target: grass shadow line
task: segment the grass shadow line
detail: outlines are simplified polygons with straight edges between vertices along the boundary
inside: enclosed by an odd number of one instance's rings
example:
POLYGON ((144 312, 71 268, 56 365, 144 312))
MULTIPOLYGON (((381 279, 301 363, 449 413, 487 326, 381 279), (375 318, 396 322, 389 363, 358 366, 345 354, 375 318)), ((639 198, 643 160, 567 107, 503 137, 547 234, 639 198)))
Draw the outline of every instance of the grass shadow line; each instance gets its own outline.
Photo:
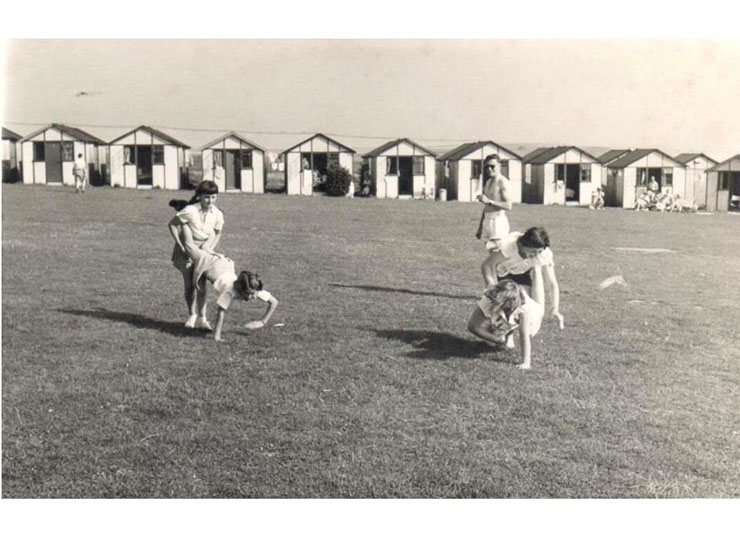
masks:
POLYGON ((329 283, 329 287, 364 289, 362 290, 395 293, 401 293, 422 296, 430 296, 454 299, 477 300, 479 297, 467 295, 458 295, 441 293, 426 291, 419 291, 403 288, 396 288, 371 285, 360 285, 333 283, 329 283))
POLYGON ((185 328, 182 322, 172 322, 154 319, 140 314, 113 311, 102 308, 92 310, 72 309, 57 309, 58 312, 78 316, 89 317, 112 321, 127 323, 137 328, 160 331, 176 336, 199 336, 204 334, 203 330, 185 328))

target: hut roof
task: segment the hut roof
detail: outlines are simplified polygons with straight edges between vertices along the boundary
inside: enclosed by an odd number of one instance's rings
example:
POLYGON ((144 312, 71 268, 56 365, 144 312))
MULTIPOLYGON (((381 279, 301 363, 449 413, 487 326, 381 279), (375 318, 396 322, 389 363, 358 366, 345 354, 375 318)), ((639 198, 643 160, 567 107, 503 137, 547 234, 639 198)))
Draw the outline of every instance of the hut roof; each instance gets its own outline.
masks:
POLYGON ((377 156, 388 149, 403 142, 406 142, 421 150, 425 152, 429 155, 434 157, 438 156, 435 153, 413 141, 407 138, 401 138, 387 142, 362 156, 365 158, 377 156))
POLYGON ((18 134, 4 127, 2 127, 2 139, 5 140, 17 141, 23 138, 18 134))
POLYGON ((556 157, 572 149, 574 149, 591 158, 595 162, 599 162, 591 154, 575 146, 559 146, 550 148, 542 152, 538 155, 531 159, 526 163, 533 164, 544 164, 556 157))
POLYGON ((682 153, 674 157, 675 159, 685 165, 697 158, 703 156, 716 165, 718 162, 710 157, 703 153, 682 153))
POLYGON ((637 149, 632 151, 620 158, 608 164, 608 168, 624 168, 646 156, 654 152, 659 153, 665 157, 681 165, 684 165, 676 160, 676 159, 657 149, 637 149))
POLYGON ((598 162, 603 165, 609 164, 622 156, 630 152, 630 149, 613 149, 606 152, 597 158, 598 162))
POLYGON ((708 169, 707 171, 740 171, 740 154, 737 154, 724 161, 708 169), (732 163, 735 162, 735 164, 732 163))
POLYGON ((26 136, 21 140, 25 141, 51 128, 55 128, 75 138, 83 141, 101 145, 106 143, 100 139, 78 128, 58 123, 52 123, 26 136))
POLYGON ((204 150, 209 148, 222 141, 230 137, 233 137, 252 146, 254 149, 266 152, 265 148, 244 137, 237 133, 232 131, 227 133, 203 146, 202 146, 200 150, 204 150))
POLYGON ((532 160, 536 158, 545 152, 551 149, 553 147, 540 147, 525 155, 522 159, 523 163, 528 164, 532 160))
POLYGON ((321 133, 316 133, 310 137, 300 142, 281 152, 280 155, 284 154, 310 141, 315 138, 319 137, 323 138, 328 141, 332 142, 338 145, 347 151, 352 153, 356 153, 356 151, 321 133))
POLYGON ((442 155, 439 159, 444 161, 449 160, 459 160, 482 147, 487 145, 491 145, 499 149, 504 150, 518 159, 522 159, 520 156, 508 149, 490 140, 481 141, 465 143, 442 155))
POLYGON ((109 144, 112 144, 140 130, 146 131, 157 137, 174 145, 189 149, 191 147, 185 144, 171 136, 163 132, 146 125, 140 125, 140 126, 122 135, 111 141, 109 144))

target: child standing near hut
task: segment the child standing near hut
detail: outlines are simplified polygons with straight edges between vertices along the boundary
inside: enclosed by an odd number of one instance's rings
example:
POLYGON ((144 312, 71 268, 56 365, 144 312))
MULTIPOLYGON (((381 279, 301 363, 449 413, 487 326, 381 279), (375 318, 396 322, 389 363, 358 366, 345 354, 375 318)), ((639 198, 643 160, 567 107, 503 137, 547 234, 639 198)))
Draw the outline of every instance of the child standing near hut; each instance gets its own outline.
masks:
POLYGON ((79 153, 77 158, 74 162, 73 171, 75 183, 76 193, 84 193, 86 186, 86 164, 82 153, 79 153))

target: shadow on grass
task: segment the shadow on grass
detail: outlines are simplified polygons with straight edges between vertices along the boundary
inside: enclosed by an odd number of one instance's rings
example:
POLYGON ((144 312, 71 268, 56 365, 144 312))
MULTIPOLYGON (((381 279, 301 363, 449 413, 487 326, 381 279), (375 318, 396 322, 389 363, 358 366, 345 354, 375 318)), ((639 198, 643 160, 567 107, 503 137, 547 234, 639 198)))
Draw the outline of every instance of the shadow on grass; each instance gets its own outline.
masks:
POLYGON ((370 329, 377 335, 385 339, 401 341, 415 347, 415 351, 404 355, 410 358, 419 359, 446 360, 452 358, 461 358, 472 359, 487 354, 496 354, 496 359, 508 356, 505 349, 498 349, 481 341, 467 339, 448 333, 424 330, 386 330, 370 329))
POLYGON ((103 308, 91 310, 69 309, 58 309, 59 312, 79 316, 90 317, 107 320, 127 323, 135 327, 142 329, 151 329, 171 334, 177 336, 199 336, 205 333, 203 330, 191 329, 185 328, 182 322, 171 322, 153 319, 140 314, 111 311, 103 308))
POLYGON ((454 299, 477 300, 479 297, 467 295, 457 295, 426 291, 419 291, 402 288, 396 288, 368 285, 355 285, 349 284, 329 283, 329 287, 348 288, 363 289, 363 290, 384 292, 397 293, 402 293, 421 296, 430 296, 454 299))

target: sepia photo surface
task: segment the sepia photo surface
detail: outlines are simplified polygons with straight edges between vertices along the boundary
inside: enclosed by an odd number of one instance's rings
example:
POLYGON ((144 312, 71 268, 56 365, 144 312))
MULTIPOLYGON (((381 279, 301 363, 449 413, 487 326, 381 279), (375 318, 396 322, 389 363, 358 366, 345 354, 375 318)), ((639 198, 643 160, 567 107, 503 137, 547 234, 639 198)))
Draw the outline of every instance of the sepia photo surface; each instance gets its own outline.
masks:
POLYGON ((2 243, 2 497, 11 499, 728 499, 740 495, 738 388, 740 172, 740 40, 630 39, 367 40, 16 39, 5 42, 3 126, 2 243))

